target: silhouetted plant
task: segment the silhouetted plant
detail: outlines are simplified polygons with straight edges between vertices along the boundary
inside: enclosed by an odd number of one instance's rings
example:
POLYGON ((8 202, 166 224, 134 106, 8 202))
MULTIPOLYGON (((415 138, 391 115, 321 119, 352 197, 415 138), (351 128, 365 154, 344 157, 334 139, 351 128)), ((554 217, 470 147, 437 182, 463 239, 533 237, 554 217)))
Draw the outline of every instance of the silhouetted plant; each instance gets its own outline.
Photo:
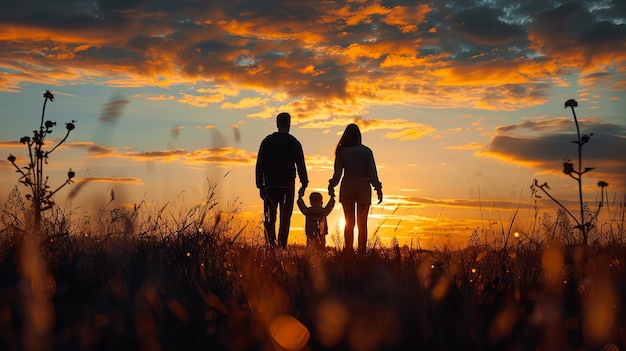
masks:
POLYGON ((59 186, 53 190, 48 183, 49 177, 44 175, 44 168, 48 163, 50 154, 66 141, 71 131, 75 129, 75 120, 66 123, 66 135, 55 145, 49 150, 44 150, 46 136, 52 133, 52 129, 57 123, 44 119, 47 100, 54 101, 54 95, 47 89, 43 95, 44 99, 40 125, 38 129, 33 131, 33 137, 25 136, 20 139, 20 142, 28 147, 29 154, 28 165, 21 167, 16 164, 17 159, 14 155, 10 154, 7 160, 15 167, 16 172, 20 174, 19 182, 29 188, 30 194, 26 195, 27 200, 31 201, 33 206, 33 232, 39 236, 41 229, 42 212, 54 207, 53 197, 57 192, 65 186, 73 182, 75 172, 70 169, 67 174, 67 179, 59 186))
POLYGON ((12 234, 19 233, 24 231, 27 214, 23 197, 17 185, 15 185, 7 197, 6 201, 4 203, 0 217, 0 235, 5 233, 12 234))
POLYGON ((603 180, 597 183, 598 187, 602 188, 601 197, 596 211, 586 216, 585 203, 583 200, 582 185, 582 179, 584 174, 594 169, 593 167, 582 167, 582 147, 589 142, 593 133, 581 135, 575 109, 578 105, 575 99, 570 99, 565 102, 564 107, 571 109, 573 116, 577 132, 577 140, 572 142, 578 145, 578 168, 568 159, 564 160, 563 165, 563 172, 567 175, 577 181, 579 198, 580 213, 580 217, 577 217, 558 200, 549 193, 550 188, 546 182, 540 185, 536 178, 531 186, 532 194, 538 198, 542 197, 536 193, 539 189, 566 212, 576 223, 575 228, 580 230, 582 235, 584 250, 587 250, 588 242, 588 236, 590 229, 594 226, 593 222, 597 219, 599 212, 603 206, 605 189, 609 184, 603 180))

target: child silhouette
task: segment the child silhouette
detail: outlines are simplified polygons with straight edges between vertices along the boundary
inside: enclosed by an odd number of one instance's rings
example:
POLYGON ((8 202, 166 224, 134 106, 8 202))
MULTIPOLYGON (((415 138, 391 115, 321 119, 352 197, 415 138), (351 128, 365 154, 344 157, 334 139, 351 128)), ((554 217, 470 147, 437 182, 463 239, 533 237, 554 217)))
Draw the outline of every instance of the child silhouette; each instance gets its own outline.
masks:
POLYGON ((322 249, 326 246, 325 236, 328 234, 327 225, 327 217, 333 209, 335 202, 334 195, 331 196, 326 206, 323 206, 323 198, 321 193, 317 192, 313 192, 309 195, 309 199, 311 206, 307 207, 302 197, 302 194, 299 194, 297 204, 300 210, 305 216, 305 232, 307 239, 307 247, 322 249))

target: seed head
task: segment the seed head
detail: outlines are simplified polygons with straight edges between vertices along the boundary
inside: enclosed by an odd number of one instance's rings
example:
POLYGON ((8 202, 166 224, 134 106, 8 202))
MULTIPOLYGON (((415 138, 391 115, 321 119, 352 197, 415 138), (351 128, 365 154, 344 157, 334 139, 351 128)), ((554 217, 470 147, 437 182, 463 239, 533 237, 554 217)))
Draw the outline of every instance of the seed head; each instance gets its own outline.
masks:
POLYGON ((68 172, 68 179, 71 179, 75 177, 75 173, 71 168, 68 172))
POLYGON ((51 128, 56 125, 56 122, 54 122, 47 120, 45 123, 45 127, 49 129, 50 128, 51 128))
POLYGON ((590 139, 590 135, 584 134, 585 135, 581 136, 581 141, 584 145, 584 143, 588 143, 590 139))
POLYGON ((607 182, 603 181, 600 181, 596 184, 600 187, 603 188, 608 186, 609 184, 607 182))
POLYGON ((8 158, 8 161, 12 163, 14 163, 16 159, 16 157, 11 154, 10 154, 8 158))
POLYGON ((25 136, 20 139, 20 143, 25 144, 29 142, 30 142, 31 139, 29 138, 31 137, 25 136))
POLYGON ((66 123, 66 129, 69 131, 71 131, 76 128, 75 127, 74 123, 73 123, 69 122, 71 123, 66 123))
POLYGON ((578 106, 577 101, 573 99, 570 99, 566 101, 564 105, 565 108, 570 107, 576 107, 578 106))
POLYGON ((563 165, 563 172, 568 175, 574 172, 574 168, 573 163, 570 162, 570 160, 564 160, 563 165))
POLYGON ((44 98, 48 99, 53 102, 54 96, 49 90, 46 90, 44 94, 43 93, 44 98))

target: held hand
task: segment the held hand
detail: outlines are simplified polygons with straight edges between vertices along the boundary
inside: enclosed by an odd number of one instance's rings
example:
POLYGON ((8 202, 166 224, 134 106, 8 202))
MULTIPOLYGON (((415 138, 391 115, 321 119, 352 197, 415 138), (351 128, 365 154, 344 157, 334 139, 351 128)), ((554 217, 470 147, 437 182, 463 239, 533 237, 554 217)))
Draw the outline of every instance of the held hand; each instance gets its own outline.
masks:
POLYGON ((378 204, 382 203, 383 197, 382 189, 377 189, 376 192, 377 190, 378 204))
POLYGON ((301 198, 304 196, 305 191, 305 187, 304 186, 300 188, 298 192, 298 197, 301 198))
POLYGON ((335 194, 334 187, 330 186, 328 188, 328 192, 330 197, 335 197, 335 194))

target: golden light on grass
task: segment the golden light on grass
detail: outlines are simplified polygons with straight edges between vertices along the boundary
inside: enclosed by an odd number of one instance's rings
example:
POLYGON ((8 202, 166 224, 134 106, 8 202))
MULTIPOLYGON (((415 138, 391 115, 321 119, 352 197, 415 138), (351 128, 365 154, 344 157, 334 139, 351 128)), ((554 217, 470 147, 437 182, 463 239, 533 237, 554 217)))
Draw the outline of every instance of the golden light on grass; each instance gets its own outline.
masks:
POLYGON ((52 301, 57 289, 56 282, 54 278, 46 268, 46 263, 41 254, 37 245, 37 239, 31 232, 21 245, 21 251, 20 269, 24 284, 24 289, 22 289, 22 301, 25 314, 23 341, 26 349, 41 349, 46 347, 46 340, 53 329, 56 319, 56 315, 52 301))
POLYGON ((185 322, 187 321, 189 317, 189 313, 187 311, 179 301, 175 299, 171 299, 173 300, 168 301, 168 306, 172 313, 181 321, 185 322))
POLYGON ((546 290, 555 293, 559 292, 562 273, 564 258, 562 250, 555 248, 549 248, 544 251, 542 258, 542 264, 543 274, 545 278, 546 286, 546 290))
POLYGON ((437 281, 431 292, 432 297, 436 301, 440 301, 445 297, 448 292, 450 285, 450 281, 447 277, 443 276, 437 280, 437 281))
POLYGON ((278 316, 270 323, 269 332, 275 347, 278 351, 287 350, 292 351, 301 350, 305 348, 309 342, 310 334, 309 330, 300 322, 295 318, 289 315, 283 314, 278 316))
POLYGON ((593 276, 590 280, 593 284, 586 283, 589 287, 584 295, 583 311, 584 315, 583 332, 586 339, 592 344, 596 344, 600 345, 609 341, 614 334, 618 311, 619 297, 615 290, 606 271, 600 267, 592 267, 593 276))
POLYGON ((515 325, 517 321, 518 315, 516 308, 514 304, 509 303, 495 318, 491 326, 489 331, 489 335, 492 340, 497 340, 509 337, 509 336, 515 325))
POLYGON ((339 302, 332 300, 328 300, 323 302, 319 305, 316 324, 317 338, 322 345, 329 347, 334 347, 340 343, 345 331, 349 315, 345 307, 339 302))

